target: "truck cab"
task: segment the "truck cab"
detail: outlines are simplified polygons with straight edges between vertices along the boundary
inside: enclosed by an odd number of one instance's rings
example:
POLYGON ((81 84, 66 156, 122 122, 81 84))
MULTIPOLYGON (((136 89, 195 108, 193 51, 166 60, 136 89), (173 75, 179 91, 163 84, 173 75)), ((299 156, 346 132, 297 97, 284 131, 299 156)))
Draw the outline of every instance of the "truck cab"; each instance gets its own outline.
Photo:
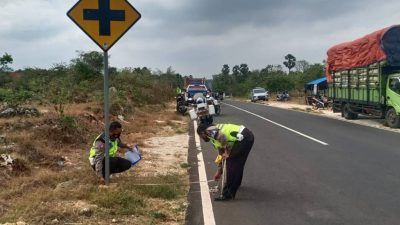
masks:
POLYGON ((208 91, 208 90, 205 85, 200 84, 196 84, 194 85, 188 85, 185 95, 185 100, 189 103, 193 103, 195 99, 194 100, 195 95, 199 93, 203 94, 204 98, 207 95, 208 91))
POLYGON ((386 115, 386 120, 387 124, 391 127, 400 127, 400 74, 393 74, 388 77, 386 88, 386 102, 387 106, 386 115))

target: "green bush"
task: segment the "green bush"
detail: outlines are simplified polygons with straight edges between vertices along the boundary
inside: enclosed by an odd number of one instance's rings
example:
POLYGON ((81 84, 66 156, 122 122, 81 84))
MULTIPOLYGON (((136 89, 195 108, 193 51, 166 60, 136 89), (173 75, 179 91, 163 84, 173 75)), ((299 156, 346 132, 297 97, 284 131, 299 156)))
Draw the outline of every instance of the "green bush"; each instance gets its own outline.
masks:
POLYGON ((27 101, 32 98, 33 94, 32 92, 24 90, 19 90, 13 91, 9 89, 6 89, 0 88, 0 101, 3 102, 7 103, 8 105, 12 107, 16 107, 26 102, 27 101))
MULTIPOLYGON (((73 103, 83 103, 95 101, 102 104, 103 94, 103 54, 99 52, 78 52, 78 56, 68 64, 56 64, 51 69, 27 68, 18 72, 18 76, 11 77, 6 73, 0 73, 0 102, 6 102, 11 105, 19 105, 31 100, 41 103, 53 104, 58 106, 73 103)), ((110 87, 115 87, 117 91, 116 95, 111 104, 112 110, 117 114, 127 114, 133 112, 133 107, 151 104, 162 104, 173 99, 174 95, 173 87, 183 82, 182 77, 169 68, 165 74, 159 71, 154 73, 145 67, 133 69, 129 68, 121 70, 111 67, 110 70, 110 87)))
POLYGON ((59 120, 61 127, 62 130, 65 131, 75 131, 77 128, 77 123, 74 117, 73 116, 65 115, 64 114, 60 116, 59 120))

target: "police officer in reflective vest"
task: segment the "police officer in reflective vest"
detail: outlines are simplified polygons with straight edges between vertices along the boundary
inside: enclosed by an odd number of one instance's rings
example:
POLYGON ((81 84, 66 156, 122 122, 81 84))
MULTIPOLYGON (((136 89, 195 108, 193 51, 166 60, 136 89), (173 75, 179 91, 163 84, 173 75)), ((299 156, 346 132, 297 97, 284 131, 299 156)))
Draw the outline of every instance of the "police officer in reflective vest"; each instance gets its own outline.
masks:
POLYGON ((211 141, 213 145, 219 152, 216 162, 218 166, 218 170, 214 177, 215 180, 219 180, 223 172, 222 161, 226 160, 226 182, 222 191, 222 195, 214 199, 217 201, 225 201, 234 199, 237 191, 241 184, 246 160, 254 142, 254 137, 251 131, 243 126, 232 124, 220 124, 214 125, 200 124, 197 129, 197 132, 202 139, 206 142, 211 141))
MULTIPOLYGON (((126 159, 117 156, 118 148, 132 149, 134 145, 129 146, 121 141, 120 137, 122 130, 122 126, 119 122, 115 121, 109 124, 109 151, 110 161, 109 159, 110 167, 110 174, 123 172, 127 170, 131 167, 131 163, 126 159)), ((103 133, 96 137, 90 150, 89 157, 89 161, 92 167, 95 171, 99 179, 100 184, 105 184, 105 137, 103 133)))
POLYGON ((177 87, 176 90, 176 94, 178 95, 182 94, 182 91, 180 87, 177 87))

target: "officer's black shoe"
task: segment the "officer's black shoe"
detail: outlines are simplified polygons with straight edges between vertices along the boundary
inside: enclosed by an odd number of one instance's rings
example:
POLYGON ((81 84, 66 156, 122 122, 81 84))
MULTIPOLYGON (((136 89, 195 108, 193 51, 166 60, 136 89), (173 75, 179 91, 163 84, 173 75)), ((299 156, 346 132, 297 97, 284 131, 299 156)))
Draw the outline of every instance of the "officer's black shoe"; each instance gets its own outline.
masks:
POLYGON ((217 201, 227 201, 235 199, 233 197, 229 197, 222 195, 221 196, 215 197, 214 200, 217 201))

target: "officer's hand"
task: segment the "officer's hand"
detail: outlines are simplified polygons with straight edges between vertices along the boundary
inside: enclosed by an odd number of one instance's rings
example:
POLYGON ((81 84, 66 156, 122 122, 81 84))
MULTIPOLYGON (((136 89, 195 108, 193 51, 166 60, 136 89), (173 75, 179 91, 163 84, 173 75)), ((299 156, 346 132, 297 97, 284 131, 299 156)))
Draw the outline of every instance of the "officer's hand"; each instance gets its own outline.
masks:
POLYGON ((229 154, 226 152, 225 151, 222 155, 223 160, 227 159, 228 157, 229 159, 229 154))
POLYGON ((218 171, 217 171, 214 176, 214 180, 217 181, 221 178, 221 173, 218 171))
POLYGON ((132 143, 134 144, 131 143, 129 144, 127 144, 129 152, 130 151, 132 151, 136 145, 136 143, 132 143))

